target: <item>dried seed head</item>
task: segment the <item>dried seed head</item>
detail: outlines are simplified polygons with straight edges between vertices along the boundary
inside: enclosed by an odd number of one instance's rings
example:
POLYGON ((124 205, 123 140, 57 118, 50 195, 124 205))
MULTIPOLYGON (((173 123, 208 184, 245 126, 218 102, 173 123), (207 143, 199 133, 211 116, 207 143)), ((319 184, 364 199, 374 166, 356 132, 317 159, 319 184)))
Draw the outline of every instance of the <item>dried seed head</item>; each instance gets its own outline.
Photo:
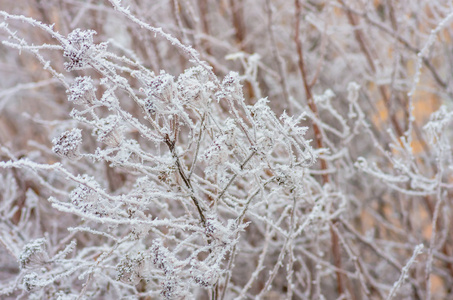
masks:
POLYGON ((19 257, 19 261, 21 269, 27 268, 31 268, 35 267, 40 266, 48 260, 48 255, 46 251, 46 240, 43 238, 37 239, 32 241, 25 245, 19 257))
POLYGON ((75 128, 69 131, 66 131, 56 138, 53 139, 52 142, 54 145, 52 149, 53 152, 62 157, 72 159, 76 159, 80 157, 79 149, 82 142, 82 137, 80 129, 75 128))
POLYGON ((25 275, 24 274, 23 281, 22 281, 24 286, 27 291, 32 291, 37 287, 39 283, 38 276, 35 272, 33 272, 25 275))
POLYGON ((170 104, 177 96, 177 88, 173 76, 162 71, 161 74, 155 77, 147 83, 147 87, 143 89, 147 96, 147 97, 144 101, 144 107, 147 112, 151 114, 165 110, 166 105, 170 104))
POLYGON ((121 130, 119 124, 120 124, 120 120, 117 116, 113 115, 109 115, 107 118, 101 119, 99 123, 97 128, 92 132, 96 135, 99 142, 102 142, 110 146, 115 147, 121 144, 123 138, 121 130))
POLYGON ((209 76, 206 70, 199 66, 185 70, 185 72, 178 77, 177 86, 179 96, 183 100, 185 104, 191 105, 195 105, 197 107, 202 106, 207 103, 210 97, 212 96, 215 85, 209 80, 209 76))
POLYGON ((116 267, 117 271, 117 280, 134 285, 137 285, 143 277, 142 273, 143 273, 146 263, 146 259, 143 253, 138 253, 137 257, 131 258, 128 255, 123 259, 120 262, 116 267))
POLYGON ((65 63, 65 69, 68 71, 85 69, 89 67, 89 63, 102 56, 105 51, 107 47, 106 43, 95 45, 93 42, 93 36, 97 32, 93 30, 81 30, 77 28, 68 35, 68 42, 65 48, 63 55, 71 60, 65 63))
POLYGON ((77 77, 75 81, 71 86, 67 92, 69 93, 68 100, 77 104, 93 104, 96 99, 95 93, 96 88, 93 84, 93 80, 87 76, 82 77, 77 77))

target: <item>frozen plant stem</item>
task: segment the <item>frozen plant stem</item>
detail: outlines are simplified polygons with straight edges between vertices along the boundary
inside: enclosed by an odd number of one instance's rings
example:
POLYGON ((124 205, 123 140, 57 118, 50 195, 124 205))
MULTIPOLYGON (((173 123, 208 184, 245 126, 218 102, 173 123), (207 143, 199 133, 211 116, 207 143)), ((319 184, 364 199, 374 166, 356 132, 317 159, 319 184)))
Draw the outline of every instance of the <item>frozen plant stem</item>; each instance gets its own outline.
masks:
MULTIPOLYGON (((354 35, 358 43, 360 48, 363 53, 372 72, 372 75, 376 73, 375 59, 371 53, 368 47, 367 47, 364 35, 362 31, 358 26, 357 22, 354 17, 350 10, 346 9, 346 14, 350 24, 354 29, 354 35)), ((379 86, 379 91, 382 97, 387 110, 390 117, 391 122, 398 136, 399 137, 403 136, 403 132, 396 116, 392 109, 388 93, 384 86, 379 86)), ((344 7, 345 3, 341 0, 338 0, 344 7)))
POLYGON ((190 198, 191 198, 199 214, 200 218, 201 221, 204 226, 206 226, 206 218, 204 214, 203 210, 198 199, 195 197, 193 188, 190 182, 190 179, 186 177, 184 170, 183 170, 178 156, 175 149, 175 142, 170 140, 170 139, 167 133, 165 136, 165 142, 169 148, 175 161, 178 172, 180 175, 186 186, 189 190, 191 194, 190 193, 190 198))
POLYGON ((391 300, 395 297, 398 290, 401 286, 407 279, 409 270, 410 270, 411 266, 415 264, 416 262, 416 257, 420 254, 421 254, 424 247, 423 244, 419 244, 421 245, 416 246, 413 252, 412 256, 407 263, 402 269, 401 275, 400 276, 397 282, 395 282, 387 298, 387 300, 391 300))
MULTIPOLYGON (((221 199, 227 190, 233 182, 237 176, 237 173, 235 173, 231 178, 227 184, 223 189, 219 195, 216 200, 216 204, 221 199)), ((240 169, 243 170, 243 169, 248 162, 256 153, 256 151, 252 151, 250 154, 244 161, 240 166, 240 169)))

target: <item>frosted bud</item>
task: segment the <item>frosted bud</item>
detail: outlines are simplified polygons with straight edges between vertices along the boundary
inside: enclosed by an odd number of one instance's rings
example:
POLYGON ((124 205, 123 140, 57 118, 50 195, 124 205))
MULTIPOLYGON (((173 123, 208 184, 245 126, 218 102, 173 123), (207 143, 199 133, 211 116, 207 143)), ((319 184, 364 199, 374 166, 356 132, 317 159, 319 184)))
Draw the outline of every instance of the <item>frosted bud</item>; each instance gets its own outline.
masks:
POLYGON ((360 85, 355 82, 350 82, 347 89, 348 91, 348 95, 347 97, 348 101, 353 102, 353 103, 357 102, 359 95, 360 85))
POLYGON ((223 98, 228 98, 236 96, 237 97, 241 98, 243 94, 242 91, 242 86, 240 82, 239 74, 235 72, 231 72, 225 76, 222 82, 222 90, 216 93, 216 97, 218 102, 223 98))
POLYGON ((31 291, 35 289, 39 284, 38 276, 35 272, 24 275, 23 280, 23 284, 26 290, 30 292, 31 291))
POLYGON ((109 115, 109 116, 99 121, 98 126, 93 132, 97 137, 98 141, 102 142, 110 146, 115 147, 121 144, 123 136, 121 131, 119 127, 120 120, 117 116, 113 115, 109 115))
POLYGON ((90 183, 90 187, 85 184, 80 184, 70 192, 69 197, 71 201, 75 208, 80 211, 87 214, 92 214, 101 217, 109 215, 111 212, 112 207, 108 201, 102 201, 103 199, 97 191, 101 189, 100 185, 93 179, 95 178, 85 175, 83 176, 79 176, 79 180, 82 180, 90 183))
POLYGON ((195 283, 204 288, 209 288, 215 285, 216 282, 218 281, 219 275, 216 271, 212 269, 207 269, 209 270, 204 270, 204 272, 196 272, 199 274, 195 275, 196 274, 192 275, 195 283))
POLYGON ((81 130, 76 128, 69 131, 65 131, 59 136, 53 139, 52 142, 54 145, 52 149, 53 152, 62 157, 72 159, 76 159, 80 157, 79 149, 82 142, 81 130))
POLYGON ((65 69, 68 71, 85 69, 89 67, 89 63, 94 59, 102 55, 106 49, 107 45, 108 44, 104 43, 97 45, 93 44, 93 36, 97 32, 93 30, 81 30, 77 28, 68 35, 68 42, 65 46, 63 55, 69 58, 70 61, 65 63, 65 69))
POLYGON ((332 90, 328 89, 321 95, 314 95, 314 99, 315 103, 322 105, 328 105, 333 97, 335 97, 335 95, 332 90))
POLYGON ((155 77, 148 82, 147 86, 144 90, 147 96, 144 103, 145 109, 150 113, 154 113, 157 111, 163 110, 165 108, 164 104, 171 103, 177 94, 177 90, 176 85, 174 81, 174 77, 171 75, 161 71, 161 74, 155 77))
POLYGON ((95 94, 96 88, 93 84, 93 80, 87 76, 82 77, 77 77, 75 81, 71 86, 68 91, 69 95, 68 100, 77 104, 93 104, 96 98, 95 94))
POLYGON ((229 243, 233 233, 232 233, 230 229, 224 226, 221 222, 216 219, 212 218, 207 218, 206 223, 205 229, 206 235, 211 237, 216 240, 224 244, 228 244, 229 243))
POLYGON ((39 266, 46 262, 48 259, 48 255, 46 251, 46 244, 45 246, 46 240, 43 238, 37 239, 32 241, 25 245, 19 257, 19 261, 21 269, 34 267, 39 266))
POLYGON ((424 127, 424 128, 429 134, 431 138, 438 137, 443 134, 450 124, 453 118, 453 113, 448 111, 446 107, 447 106, 442 105, 439 109, 439 110, 431 114, 430 119, 430 120, 424 127))
POLYGON ((117 270, 117 280, 134 285, 137 285, 140 281, 143 278, 141 274, 144 270, 145 265, 146 261, 142 253, 138 253, 137 257, 131 258, 126 255, 126 257, 120 261, 116 268, 117 270))
POLYGON ((204 155, 206 161, 212 165, 217 165, 225 163, 228 159, 230 154, 230 152, 226 144, 227 136, 222 135, 222 136, 217 137, 212 143, 209 148, 205 150, 204 155))
POLYGON ((202 67, 198 66, 185 70, 185 72, 179 76, 177 83, 177 87, 179 95, 184 102, 190 104, 205 104, 208 100, 211 94, 209 77, 206 71, 202 67))
POLYGON ((174 267, 173 261, 173 257, 168 249, 164 247, 161 241, 157 240, 158 241, 154 241, 152 246, 150 249, 152 261, 153 263, 157 268, 162 270, 166 276, 169 276, 174 275, 175 268, 174 267))

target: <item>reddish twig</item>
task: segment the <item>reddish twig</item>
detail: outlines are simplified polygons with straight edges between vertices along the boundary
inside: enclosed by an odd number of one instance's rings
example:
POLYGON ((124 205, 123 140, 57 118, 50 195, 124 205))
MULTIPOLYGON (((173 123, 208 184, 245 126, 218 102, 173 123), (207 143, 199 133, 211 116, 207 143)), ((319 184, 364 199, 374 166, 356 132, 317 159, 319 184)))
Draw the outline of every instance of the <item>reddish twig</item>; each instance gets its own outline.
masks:
MULTIPOLYGON (((302 44, 300 38, 300 28, 301 6, 299 0, 295 0, 295 40, 298 57, 298 65, 302 78, 308 106, 316 118, 318 118, 318 110, 313 98, 310 84, 308 83, 303 54, 302 44)), ((333 222, 330 226, 330 231, 332 247, 332 252, 334 260, 334 264, 337 269, 341 269, 342 262, 341 261, 341 253, 339 241, 339 237, 332 226, 336 226, 336 222, 333 222)), ((316 145, 319 149, 323 148, 323 138, 322 133, 318 125, 314 121, 312 125, 314 133, 314 137, 316 145)), ((320 158, 320 167, 323 172, 322 177, 323 184, 329 183, 329 177, 327 171, 328 167, 325 159, 320 158)), ((344 293, 343 284, 343 276, 340 272, 336 271, 338 295, 342 295, 344 293)))

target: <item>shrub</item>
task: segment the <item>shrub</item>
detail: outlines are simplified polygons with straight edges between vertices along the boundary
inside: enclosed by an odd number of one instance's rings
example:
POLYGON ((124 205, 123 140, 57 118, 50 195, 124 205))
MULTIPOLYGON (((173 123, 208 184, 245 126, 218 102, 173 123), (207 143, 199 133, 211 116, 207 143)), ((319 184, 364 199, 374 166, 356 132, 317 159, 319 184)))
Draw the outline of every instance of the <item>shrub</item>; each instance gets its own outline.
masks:
POLYGON ((247 299, 251 298, 284 299, 406 299, 451 297, 453 278, 451 229, 451 140, 450 81, 452 8, 448 1, 419 1, 405 4, 389 1, 313 2, 264 0, 260 8, 251 0, 211 1, 139 1, 124 3, 57 2, 45 0, 26 10, 9 4, 0 13, 2 77, 0 96, 0 155, 0 213, 1 275, 0 295, 13 298, 50 299, 247 299))

